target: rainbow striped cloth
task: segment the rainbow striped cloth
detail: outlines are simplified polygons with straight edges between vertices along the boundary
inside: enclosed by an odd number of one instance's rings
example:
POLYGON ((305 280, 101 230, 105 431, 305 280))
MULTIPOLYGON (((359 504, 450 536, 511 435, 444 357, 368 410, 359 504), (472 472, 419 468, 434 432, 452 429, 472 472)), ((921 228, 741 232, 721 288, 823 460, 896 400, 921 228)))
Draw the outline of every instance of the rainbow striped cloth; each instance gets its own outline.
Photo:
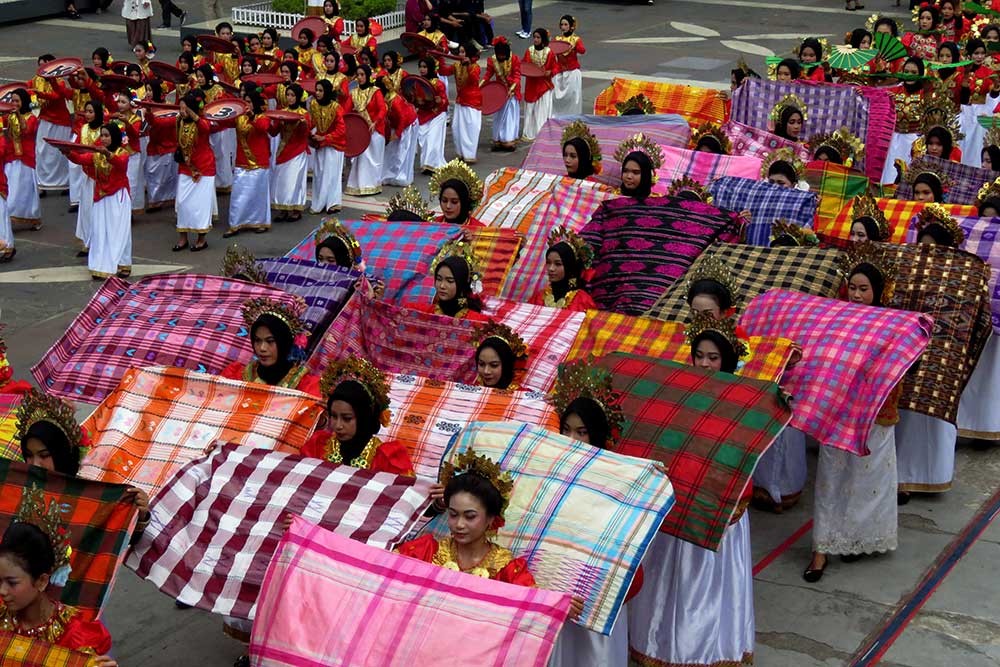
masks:
POLYGON ((619 116, 615 104, 626 100, 638 94, 643 94, 652 102, 657 114, 677 114, 686 119, 691 126, 696 126, 706 122, 721 124, 726 118, 726 105, 717 90, 675 84, 641 81, 615 77, 608 88, 599 93, 594 104, 594 114, 606 116, 619 116))
MULTIPOLYGON (((924 206, 922 202, 909 201, 897 199, 876 198, 876 203, 885 214, 891 230, 891 241, 897 243, 904 242, 907 231, 912 221, 924 206)), ((832 222, 828 223, 817 218, 815 230, 817 234, 834 244, 838 241, 845 241, 849 239, 852 220, 852 205, 848 200, 832 222)), ((975 216, 979 213, 974 206, 968 205, 943 204, 944 208, 953 216, 975 216)))
POLYGON ((812 225, 814 229, 825 229, 829 227, 847 203, 867 191, 869 183, 868 177, 844 166, 825 161, 812 161, 807 164, 805 180, 809 185, 811 191, 819 195, 819 204, 812 225))

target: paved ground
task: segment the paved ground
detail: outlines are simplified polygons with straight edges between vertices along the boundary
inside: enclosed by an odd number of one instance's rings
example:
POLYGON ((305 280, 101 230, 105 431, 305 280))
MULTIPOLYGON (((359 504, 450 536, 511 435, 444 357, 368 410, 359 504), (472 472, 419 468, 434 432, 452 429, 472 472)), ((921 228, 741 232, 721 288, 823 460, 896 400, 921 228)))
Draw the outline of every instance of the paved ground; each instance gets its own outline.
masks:
MULTIPOLYGON (((810 551, 807 521, 811 518, 811 488, 800 506, 780 516, 753 513, 753 552, 758 571, 755 584, 758 666, 803 667, 876 664, 859 654, 872 642, 901 631, 880 664, 913 667, 984 667, 1000 663, 1000 603, 994 565, 1000 553, 1000 526, 991 525, 944 580, 933 576, 922 590, 933 592, 909 623, 888 623, 896 610, 915 610, 905 604, 933 564, 953 551, 951 547, 997 489, 1000 476, 1000 449, 976 449, 964 444, 959 448, 955 489, 939 498, 915 498, 900 514, 900 549, 895 553, 846 565, 834 559, 820 584, 806 585, 800 577, 810 551)), ((807 6, 735 0, 657 0, 657 5, 535 0, 535 25, 554 26, 563 12, 575 14, 589 52, 585 59, 584 95, 588 105, 615 73, 695 82, 699 85, 727 85, 731 64, 740 54, 761 68, 763 55, 787 52, 796 38, 820 29, 832 40, 861 22, 873 11, 846 13, 835 3, 807 2, 807 6)), ((51 196, 43 200, 44 226, 39 232, 17 231, 18 258, 0 272, 0 299, 14 366, 22 377, 67 326, 95 289, 73 247, 74 217, 66 214, 67 198, 51 196)), ((106 615, 118 656, 125 666, 164 667, 193 659, 197 665, 225 667, 240 653, 239 645, 221 635, 221 620, 199 611, 176 611, 170 601, 126 570, 121 576, 106 615)), ((74 22, 60 19, 0 28, 0 78, 23 80, 33 72, 35 55, 44 52, 85 57, 99 44, 125 56, 127 49, 117 3, 111 13, 74 22)), ((133 228, 136 273, 170 270, 218 271, 224 249, 220 228, 210 235, 210 251, 198 254, 169 252, 174 240, 172 215, 161 213, 138 218, 133 228)), ((313 228, 315 217, 277 226, 270 234, 243 236, 238 239, 261 256, 281 254, 313 228)), ((512 156, 483 153, 477 170, 483 175, 498 167, 521 163, 523 148, 512 156)), ((498 31, 510 35, 516 28, 516 4, 488 7, 497 17, 498 31)), ((174 62, 178 42, 176 30, 155 32, 161 59, 174 62)), ((213 20, 201 3, 180 3, 190 9, 192 21, 213 20)), ((365 208, 377 207, 396 191, 390 188, 365 208)), ((228 202, 224 197, 219 203, 224 215, 228 202)), ((360 208, 343 217, 356 217, 360 208)))

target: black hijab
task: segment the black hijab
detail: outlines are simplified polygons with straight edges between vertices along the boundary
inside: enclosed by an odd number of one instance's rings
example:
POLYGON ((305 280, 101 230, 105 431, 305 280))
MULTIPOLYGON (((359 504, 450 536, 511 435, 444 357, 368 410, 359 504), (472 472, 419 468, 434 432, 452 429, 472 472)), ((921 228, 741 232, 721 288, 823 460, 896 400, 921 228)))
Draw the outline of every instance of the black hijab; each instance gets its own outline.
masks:
POLYGON ((870 241, 882 241, 881 236, 881 232, 877 223, 874 219, 868 216, 865 216, 854 219, 851 224, 860 223, 864 228, 867 236, 870 241))
POLYGON ((316 82, 316 88, 322 88, 324 94, 322 100, 314 96, 314 98, 320 106, 327 106, 335 99, 335 95, 332 83, 327 80, 320 80, 316 82))
POLYGON ((882 304, 882 295, 885 287, 885 283, 881 272, 872 265, 867 263, 861 263, 849 274, 848 281, 855 275, 861 274, 867 277, 872 286, 873 294, 872 305, 878 306, 882 304))
POLYGON ((476 353, 476 361, 478 366, 479 356, 482 350, 486 348, 493 349, 499 357, 501 362, 501 373, 499 381, 494 388, 499 389, 508 389, 513 379, 515 360, 514 354, 509 345, 504 341, 496 337, 489 337, 478 346, 476 353))
POLYGON ((560 418, 560 430, 565 428, 566 420, 569 415, 575 414, 580 418, 588 432, 589 445, 606 450, 609 427, 605 412, 592 398, 580 397, 573 400, 566 408, 560 418))
POLYGON ((652 163, 647 155, 640 151, 633 151, 626 156, 622 163, 622 168, 627 162, 632 161, 638 164, 642 172, 640 184, 637 188, 633 189, 628 188, 623 184, 621 187, 621 194, 625 196, 629 196, 641 201, 650 196, 652 185, 653 168, 652 163))
POLYGON ((914 190, 915 190, 916 185, 921 184, 927 185, 932 191, 935 203, 942 203, 943 199, 943 187, 939 178, 934 174, 925 172, 918 175, 913 184, 914 190))
POLYGON ((334 401, 344 401, 351 406, 355 414, 356 428, 355 436, 349 440, 340 442, 342 460, 347 463, 359 456, 373 436, 377 434, 381 427, 380 416, 383 406, 376 406, 366 390, 359 382, 352 380, 347 380, 338 384, 332 393, 327 404, 328 413, 334 401))
POLYGON ((694 356, 700 342, 704 340, 708 340, 714 343, 719 350, 722 356, 721 367, 721 372, 730 373, 735 373, 737 367, 738 361, 735 351, 729 341, 721 334, 712 330, 706 330, 697 336, 691 343, 691 357, 693 362, 694 356))
POLYGON ((456 295, 454 299, 448 301, 438 300, 438 305, 443 313, 450 316, 455 316, 462 307, 460 300, 465 299, 470 310, 481 311, 482 306, 478 298, 474 297, 471 292, 471 279, 468 264, 464 258, 457 256, 449 256, 442 260, 438 266, 438 270, 443 266, 447 266, 451 271, 454 277, 456 286, 456 295))
POLYGON ((447 179, 441 185, 439 191, 439 200, 445 189, 453 189, 457 194, 461 203, 460 216, 457 220, 447 220, 445 221, 454 224, 465 224, 468 220, 471 213, 471 197, 467 185, 462 181, 458 179, 447 179))
POLYGON ((579 137, 573 137, 564 143, 563 146, 570 145, 574 147, 577 153, 579 161, 576 172, 568 175, 574 178, 580 179, 584 179, 590 176, 594 173, 590 149, 586 141, 579 137))
POLYGON ((263 326, 268 328, 275 340, 278 351, 275 363, 269 367, 265 367, 261 364, 257 363, 257 374, 267 385, 278 385, 288 373, 293 364, 289 358, 293 345, 293 337, 287 325, 277 317, 268 313, 264 313, 257 318, 251 329, 251 342, 258 329, 263 326))
POLYGON ((29 453, 27 449, 27 441, 33 438, 41 441, 50 454, 56 471, 71 477, 75 477, 79 469, 79 452, 73 450, 67 437, 60 428, 51 422, 44 420, 33 423, 20 443, 23 458, 27 460, 29 453))
POLYGON ((553 252, 557 253, 561 259, 564 267, 564 277, 561 281, 550 283, 553 294, 553 298, 557 301, 561 299, 571 290, 570 283, 570 279, 576 279, 576 287, 580 288, 580 278, 581 268, 578 262, 575 254, 569 244, 564 241, 560 241, 549 248, 546 254, 553 252))
POLYGON ((327 248, 334 254, 335 262, 337 266, 350 269, 354 267, 354 262, 352 254, 341 237, 335 235, 331 235, 316 246, 316 256, 318 262, 319 252, 321 248, 327 248))

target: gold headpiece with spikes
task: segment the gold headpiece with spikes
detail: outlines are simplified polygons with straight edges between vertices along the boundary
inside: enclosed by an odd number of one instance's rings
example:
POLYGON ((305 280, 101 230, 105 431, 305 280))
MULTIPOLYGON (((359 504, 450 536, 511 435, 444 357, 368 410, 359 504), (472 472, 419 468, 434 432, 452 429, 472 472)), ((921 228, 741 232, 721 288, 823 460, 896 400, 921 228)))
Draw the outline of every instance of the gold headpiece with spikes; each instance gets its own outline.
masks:
POLYGON ((587 398, 597 403, 604 413, 608 425, 607 448, 611 449, 620 437, 624 418, 621 406, 622 395, 614 390, 611 372, 606 369, 595 365, 593 357, 559 364, 556 382, 546 399, 562 418, 571 403, 580 398, 587 398))
POLYGON ((847 127, 842 127, 831 133, 825 133, 814 135, 806 142, 811 155, 815 157, 821 148, 830 148, 836 151, 841 158, 843 164, 848 167, 864 158, 864 143, 850 132, 847 127))
POLYGON ((937 166, 930 164, 921 157, 912 160, 909 166, 905 168, 903 178, 909 185, 913 186, 918 178, 922 175, 926 174, 935 177, 941 185, 943 192, 947 192, 952 186, 953 182, 948 176, 941 172, 937 166))
POLYGON ((888 241, 890 237, 890 230, 888 222, 884 212, 878 206, 875 197, 869 193, 865 193, 854 198, 852 206, 852 221, 856 221, 860 218, 870 218, 875 222, 879 232, 879 238, 870 240, 874 241, 888 241))
POLYGON ((487 323, 477 326, 472 333, 472 342, 474 349, 478 349, 480 345, 490 338, 498 339, 507 345, 511 350, 515 359, 519 361, 528 359, 529 353, 529 348, 520 335, 508 326, 490 319, 487 323))
POLYGON ((808 118, 808 108, 802 100, 794 94, 790 93, 781 98, 778 102, 772 109, 769 115, 769 119, 774 123, 778 122, 783 111, 786 107, 795 108, 801 115, 804 123, 808 118))
POLYGON ((772 224, 771 231, 772 246, 777 239, 784 236, 791 238, 797 247, 815 247, 819 245, 819 239, 812 229, 798 225, 785 219, 778 219, 772 224))
POLYGON ((649 98, 643 94, 639 93, 621 102, 614 103, 619 116, 624 115, 629 111, 635 109, 639 109, 645 115, 653 115, 657 113, 655 107, 649 98))
POLYGON ((451 179, 456 179, 464 183, 469 191, 470 201, 470 210, 474 210, 482 199, 484 192, 484 183, 467 164, 457 158, 449 162, 444 166, 437 169, 431 177, 429 183, 429 190, 433 196, 438 195, 444 182, 451 179))
POLYGON ((449 460, 443 464, 439 478, 440 483, 446 487, 453 478, 465 474, 475 474, 487 480, 497 491, 501 498, 500 516, 495 518, 502 521, 504 513, 508 507, 513 489, 513 479, 510 474, 501 470, 499 465, 484 455, 480 457, 471 447, 455 457, 453 462, 449 460))
POLYGON ((942 205, 935 203, 929 203, 918 213, 915 225, 918 237, 928 227, 932 225, 936 225, 942 228, 951 236, 956 248, 961 246, 965 239, 965 235, 957 221, 942 205))
POLYGON ((798 179, 801 180, 805 175, 805 166, 795 153, 791 148, 786 147, 778 149, 767 155, 763 162, 760 174, 762 180, 766 180, 771 167, 776 162, 783 161, 791 165, 798 179))
POLYGON ((574 232, 561 225, 553 229, 549 236, 548 243, 549 249, 560 243, 566 243, 572 250, 581 269, 587 269, 592 267, 594 257, 594 253, 591 247, 584 239, 574 232))
MULTIPOLYGON (((985 183, 978 192, 975 205, 978 209, 987 199, 992 198, 1000 199, 1000 178, 998 178, 993 181, 985 183)), ((0 354, 2 354, 2 349, 0 349, 0 354)))
POLYGON ((320 390, 324 398, 328 401, 340 383, 351 381, 357 382, 364 390, 373 403, 373 408, 383 427, 388 426, 390 417, 389 408, 390 403, 388 382, 385 373, 364 358, 351 354, 345 358, 332 362, 323 373, 320 380, 320 390))
POLYGON ((292 306, 264 297, 258 297, 247 301, 242 306, 243 318, 248 327, 252 327, 259 317, 266 314, 274 316, 286 325, 289 329, 293 338, 300 334, 308 333, 302 318, 307 306, 301 297, 294 297, 292 306))
POLYGON ((692 151, 704 137, 712 137, 719 145, 721 151, 725 154, 729 155, 732 151, 732 145, 730 140, 722 130, 718 124, 708 122, 700 124, 696 130, 692 133, 689 146, 692 151))
POLYGON ((226 249, 223 264, 223 276, 230 278, 236 278, 241 277, 247 281, 265 285, 269 284, 264 269, 258 264, 253 252, 234 243, 226 249))
POLYGON ((463 236, 445 243, 431 264, 431 276, 435 275, 438 267, 443 260, 453 256, 460 257, 466 262, 469 272, 469 281, 475 295, 482 291, 482 277, 483 273, 481 261, 476 255, 474 245, 463 236))
MULTIPOLYGON (((921 135, 918 139, 920 146, 915 143, 913 151, 914 156, 922 155, 925 151, 923 135, 935 127, 942 127, 951 135, 953 144, 963 139, 965 135, 961 132, 959 115, 954 100, 949 92, 940 86, 935 86, 932 93, 924 98, 920 104, 918 116, 920 119, 921 135)), ((942 158, 948 159, 949 155, 942 158)))
POLYGON ((70 560, 72 555, 71 536, 59 502, 54 498, 47 500, 42 488, 34 486, 23 487, 21 498, 14 521, 34 525, 47 535, 52 545, 55 559, 53 571, 49 573, 51 583, 58 586, 65 585, 70 571, 70 560))
POLYGON ((563 131, 561 138, 561 145, 564 146, 570 140, 576 138, 583 140, 587 145, 591 158, 591 165, 595 174, 599 174, 601 170, 602 153, 598 140, 583 121, 576 120, 566 126, 563 131))
POLYGON ((685 293, 689 296, 695 284, 700 281, 712 281, 723 287, 727 292, 733 307, 737 307, 740 301, 738 297, 736 280, 732 272, 724 262, 714 255, 706 255, 691 268, 686 277, 685 293))
POLYGON ((388 217, 396 211, 403 210, 412 213, 417 216, 422 220, 429 221, 433 219, 433 214, 431 210, 431 206, 424 200, 417 189, 412 186, 408 186, 399 193, 393 196, 389 201, 386 210, 386 216, 388 217))
POLYGON ((81 456, 90 445, 85 432, 81 428, 75 417, 75 411, 70 404, 56 397, 47 395, 35 389, 31 389, 23 398, 16 412, 16 430, 14 441, 20 443, 34 424, 43 421, 53 424, 66 436, 71 450, 81 456))
POLYGON ((662 165, 664 160, 664 154, 660 146, 641 132, 629 137, 620 143, 614 155, 614 159, 619 163, 623 163, 628 155, 634 152, 640 152, 648 157, 652 165, 652 182, 655 183, 658 178, 658 171, 662 165))
POLYGON ((854 271, 861 265, 866 264, 871 266, 881 275, 884 285, 881 298, 881 305, 888 305, 894 293, 897 267, 884 247, 871 241, 851 244, 846 251, 837 258, 836 262, 838 269, 846 283, 854 271))
POLYGON ((696 194, 701 202, 711 205, 713 202, 713 197, 707 188, 700 183, 688 176, 684 176, 671 182, 667 192, 667 196, 672 197, 676 197, 682 192, 690 192, 696 194))
POLYGON ((324 218, 315 235, 315 243, 317 247, 323 242, 332 238, 338 239, 346 248, 352 260, 354 268, 358 268, 362 263, 362 253, 361 246, 352 232, 342 223, 335 217, 324 218))
POLYGON ((711 314, 698 312, 694 315, 690 323, 685 329, 685 334, 687 342, 692 345, 699 336, 707 331, 712 331, 723 336, 733 349, 738 361, 749 357, 750 351, 748 341, 739 333, 736 318, 732 316, 716 319, 711 314))
POLYGON ((1000 145, 1000 124, 988 129, 984 138, 984 143, 983 148, 993 145, 1000 145))

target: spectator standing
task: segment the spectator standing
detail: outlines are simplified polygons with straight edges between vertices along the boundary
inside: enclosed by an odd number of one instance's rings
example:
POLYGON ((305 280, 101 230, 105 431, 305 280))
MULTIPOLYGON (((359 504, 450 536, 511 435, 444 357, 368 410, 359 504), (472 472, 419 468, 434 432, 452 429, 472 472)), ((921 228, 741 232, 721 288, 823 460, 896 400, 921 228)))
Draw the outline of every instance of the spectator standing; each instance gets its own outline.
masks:
POLYGON ((518 0, 521 25, 521 30, 515 34, 522 39, 527 39, 531 37, 532 29, 532 0, 518 0))
POLYGON ((186 20, 187 12, 183 10, 171 0, 159 0, 162 12, 162 22, 159 28, 171 28, 171 17, 174 16, 178 17, 180 26, 183 26, 186 20))
POLYGON ((127 38, 131 48, 137 44, 151 41, 151 30, 150 19, 153 14, 151 0, 124 0, 121 15, 126 20, 127 38))

